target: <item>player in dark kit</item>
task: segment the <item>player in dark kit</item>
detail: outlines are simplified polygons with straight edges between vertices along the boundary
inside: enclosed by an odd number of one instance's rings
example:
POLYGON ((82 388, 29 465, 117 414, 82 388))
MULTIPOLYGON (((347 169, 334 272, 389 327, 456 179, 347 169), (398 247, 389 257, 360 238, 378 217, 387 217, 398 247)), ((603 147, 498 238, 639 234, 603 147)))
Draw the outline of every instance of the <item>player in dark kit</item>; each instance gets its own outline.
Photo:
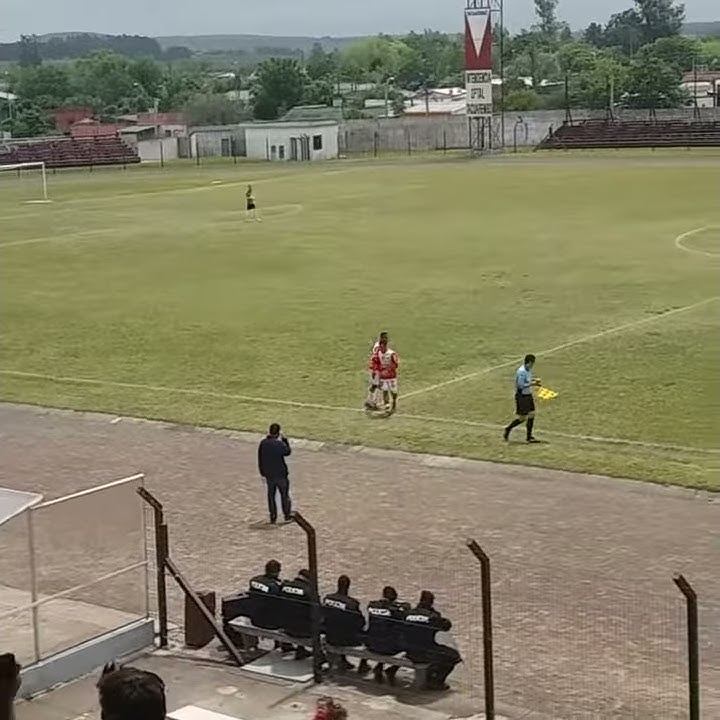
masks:
POLYGON ((258 214, 256 204, 255 197, 253 193, 252 186, 248 185, 245 195, 246 197, 246 220, 253 220, 260 221, 261 219, 258 214))
MULTIPOLYGON (((382 599, 368 603, 368 626, 365 643, 367 648, 373 652, 385 655, 394 655, 404 650, 402 642, 404 619, 405 614, 410 608, 410 604, 398 602, 396 589, 387 585, 383 590, 382 599)), ((388 682, 393 686, 399 666, 392 665, 385 672, 388 682)), ((375 680, 379 683, 383 683, 383 664, 378 662, 373 672, 375 680)))
POLYGON ((452 626, 451 621, 440 614, 434 607, 434 595, 429 591, 422 591, 418 605, 413 609, 405 614, 405 623, 403 639, 407 656, 414 662, 418 663, 422 662, 429 663, 427 683, 427 689, 436 690, 444 690, 449 689, 445 682, 447 677, 461 660, 459 653, 454 648, 436 643, 435 638, 437 631, 449 631, 452 626))

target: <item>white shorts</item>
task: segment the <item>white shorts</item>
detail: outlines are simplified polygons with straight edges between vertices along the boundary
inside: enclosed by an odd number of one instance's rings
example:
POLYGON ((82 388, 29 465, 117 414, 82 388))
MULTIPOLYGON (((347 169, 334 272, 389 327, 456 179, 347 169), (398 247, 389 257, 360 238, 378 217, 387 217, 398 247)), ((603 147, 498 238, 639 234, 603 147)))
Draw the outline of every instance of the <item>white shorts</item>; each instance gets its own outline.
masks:
POLYGON ((368 380, 370 385, 375 387, 379 386, 380 383, 379 378, 377 373, 372 371, 368 371, 368 380))
POLYGON ((397 395, 398 385, 398 381, 396 377, 391 379, 384 379, 380 380, 380 387, 383 392, 390 392, 397 395))

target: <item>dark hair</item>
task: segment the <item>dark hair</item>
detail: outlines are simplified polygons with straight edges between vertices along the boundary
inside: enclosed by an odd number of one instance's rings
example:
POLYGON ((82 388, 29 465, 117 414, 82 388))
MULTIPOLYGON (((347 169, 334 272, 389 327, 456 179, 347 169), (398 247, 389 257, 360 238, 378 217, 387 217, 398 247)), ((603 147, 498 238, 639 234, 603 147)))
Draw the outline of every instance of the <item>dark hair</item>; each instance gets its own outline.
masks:
POLYGON ((298 577, 304 579, 308 581, 311 581, 311 577, 309 571, 306 569, 300 569, 298 573, 298 577))
POLYGON ((349 590, 351 582, 349 577, 343 574, 338 577, 337 584, 337 592, 343 594, 347 594, 349 590))
POLYGON ((265 567, 265 575, 270 576, 280 575, 279 574, 281 570, 281 564, 276 560, 272 559, 267 561, 265 567))
POLYGON ((530 363, 534 363, 536 359, 535 355, 531 354, 527 354, 524 359, 524 364, 526 365, 530 363))
POLYGON ((397 599, 397 591, 391 586, 386 586, 383 588, 382 595, 383 599, 394 601, 397 599))
POLYGON ((276 423, 272 423, 269 427, 269 435, 274 436, 275 436, 279 435, 281 428, 280 424, 276 423))
POLYGON ((435 598, 433 592, 426 590, 422 590, 420 596, 419 604, 424 607, 432 607, 435 598))
POLYGON ((387 331, 381 331, 379 335, 379 339, 383 339, 387 340, 388 336, 388 335, 387 331))
POLYGON ((102 720, 164 720, 166 713, 165 687, 160 677, 154 673, 128 666, 104 672, 97 684, 98 689, 102 720))

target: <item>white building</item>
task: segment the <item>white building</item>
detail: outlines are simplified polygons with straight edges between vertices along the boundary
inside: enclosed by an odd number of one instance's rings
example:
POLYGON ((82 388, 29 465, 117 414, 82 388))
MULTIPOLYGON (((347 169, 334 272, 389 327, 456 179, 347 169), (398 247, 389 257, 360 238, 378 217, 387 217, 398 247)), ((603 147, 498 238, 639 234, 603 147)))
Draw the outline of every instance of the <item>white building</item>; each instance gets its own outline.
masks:
POLYGON ((276 161, 325 160, 338 158, 338 142, 339 124, 335 121, 328 121, 278 122, 257 123, 245 126, 245 146, 247 158, 276 161))

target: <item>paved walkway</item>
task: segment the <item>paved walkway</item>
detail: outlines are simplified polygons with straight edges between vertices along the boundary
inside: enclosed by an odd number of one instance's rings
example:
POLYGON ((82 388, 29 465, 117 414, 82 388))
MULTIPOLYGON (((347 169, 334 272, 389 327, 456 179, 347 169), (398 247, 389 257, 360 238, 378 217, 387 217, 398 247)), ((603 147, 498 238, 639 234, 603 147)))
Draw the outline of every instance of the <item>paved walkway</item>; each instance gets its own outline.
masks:
MULTIPOLYGON (((513 706, 531 708, 559 718, 685 717, 683 605, 671 577, 681 571, 701 595, 704 706, 708 717, 720 716, 720 575, 720 498, 681 489, 529 468, 299 442, 291 459, 293 493, 297 507, 317 526, 322 589, 329 589, 340 572, 351 574, 355 594, 366 601, 378 595, 383 584, 395 584, 403 598, 414 601, 422 588, 434 590, 438 607, 453 619, 456 638, 466 660, 454 676, 457 690, 477 699, 482 682, 478 568, 463 542, 473 536, 492 558, 497 690, 500 701, 513 706)), ((169 515, 172 555, 197 588, 223 592, 243 586, 271 555, 281 560, 288 576, 304 565, 304 539, 296 525, 270 530, 253 529, 255 521, 264 520, 263 487, 256 474, 255 437, 97 415, 0 405, 0 485, 57 496, 139 471, 146 473, 148 486, 165 504, 169 515)), ((111 509, 104 507, 75 520, 92 537, 103 536, 103 519, 111 509)), ((179 620, 182 597, 172 593, 172 615, 179 620)))

